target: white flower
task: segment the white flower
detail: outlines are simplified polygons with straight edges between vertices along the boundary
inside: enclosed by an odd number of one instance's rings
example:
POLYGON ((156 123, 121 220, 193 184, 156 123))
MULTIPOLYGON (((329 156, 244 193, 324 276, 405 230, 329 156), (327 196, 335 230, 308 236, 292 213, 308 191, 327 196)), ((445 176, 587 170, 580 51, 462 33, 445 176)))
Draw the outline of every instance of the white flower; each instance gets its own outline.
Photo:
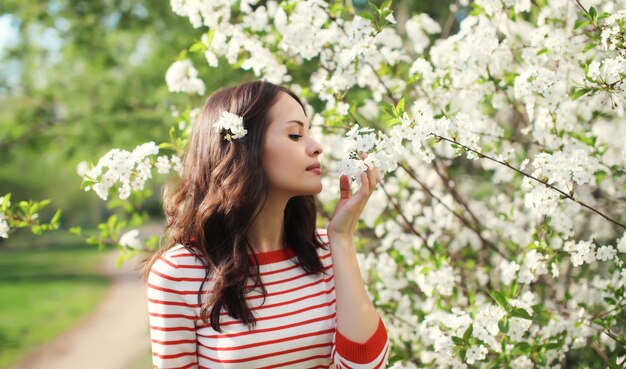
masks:
POLYGON ((512 369, 530 369, 534 368, 534 365, 531 359, 526 356, 522 355, 517 357, 513 360, 510 363, 512 369))
POLYGON ((244 127, 242 117, 227 111, 223 111, 218 121, 214 125, 214 127, 217 132, 226 131, 225 140, 230 141, 231 139, 235 139, 243 137, 246 135, 247 131, 244 127))
POLYGON ((348 115, 350 105, 344 102, 339 102, 337 105, 337 114, 341 115, 343 116, 348 115))
POLYGON ((135 229, 125 233, 125 234, 120 237, 119 243, 121 246, 128 247, 135 249, 140 249, 143 247, 141 242, 139 239, 139 230, 135 229))
POLYGON ((340 175, 346 175, 350 178, 354 178, 360 181, 360 174, 366 170, 367 170, 367 167, 363 161, 356 159, 342 159, 339 166, 340 175))
POLYGON ((598 248, 596 255, 597 260, 607 261, 613 259, 617 253, 617 251, 611 246, 606 245, 608 246, 602 246, 598 248))
POLYGON ((482 345, 478 345, 480 346, 473 346, 468 349, 466 353, 466 360, 467 364, 474 364, 476 360, 477 361, 483 360, 488 352, 488 349, 482 345))
POLYGON ((171 163, 173 169, 180 175, 182 175, 182 165, 180 157, 176 156, 177 155, 172 155, 170 159, 170 163, 171 163))
POLYGON ((588 69, 588 73, 589 77, 595 80, 600 74, 600 64, 598 61, 594 60, 589 65, 588 69))
POLYGON ((514 261, 510 262, 507 260, 503 260, 500 265, 501 273, 501 278, 502 282, 506 285, 510 285, 516 276, 516 272, 520 270, 520 266, 514 261))
POLYGON ((95 182, 91 188, 85 188, 86 191, 90 189, 96 192, 97 196, 107 201, 109 189, 119 182, 119 186, 118 194, 121 199, 126 199, 130 194, 131 190, 136 191, 143 189, 145 182, 152 177, 152 165, 149 156, 153 156, 157 154, 159 150, 158 146, 153 142, 149 142, 138 146, 131 152, 125 150, 113 149, 106 153, 93 168, 89 169, 85 174, 84 179, 90 179, 95 182))
POLYGON ((89 166, 87 162, 86 161, 82 161, 78 163, 76 169, 77 173, 80 177, 84 177, 87 172, 88 172, 89 168, 89 166))
POLYGON ((366 152, 372 149, 376 143, 376 136, 374 133, 370 133, 365 135, 358 138, 356 148, 357 150, 362 152, 366 152))
POLYGON ((625 232, 621 239, 618 241, 617 246, 619 252, 622 253, 626 253, 626 232, 625 232))
POLYGON ((513 317, 509 321, 509 328, 508 335, 512 341, 521 341, 524 335, 528 330, 532 322, 533 321, 525 319, 513 317))
POLYGON ((523 262, 520 268, 518 280, 521 283, 527 284, 533 282, 537 279, 539 275, 547 274, 548 270, 546 261, 547 257, 538 252, 536 249, 531 249, 525 254, 523 262))
MULTIPOLYGON (((0 212, 0 237, 4 238, 8 238, 8 232, 10 229, 8 224, 6 221, 6 217, 4 213, 0 212)), ((0 203, 1 201, 2 197, 1 199, 0 197, 0 203)))
POLYGON ((592 241, 582 241, 575 243, 572 241, 567 241, 564 246, 563 249, 571 254, 571 261, 573 266, 580 266, 586 263, 590 263, 596 260, 595 253, 595 246, 592 241))
POLYGON ((167 156, 159 156, 156 161, 155 166, 157 168, 157 172, 161 174, 165 174, 169 173, 171 166, 167 156))
POLYGON ((173 63, 167 70, 165 79, 170 91, 175 92, 196 93, 203 96, 205 92, 205 86, 203 81, 197 77, 199 72, 193 67, 191 60, 185 59, 173 63))

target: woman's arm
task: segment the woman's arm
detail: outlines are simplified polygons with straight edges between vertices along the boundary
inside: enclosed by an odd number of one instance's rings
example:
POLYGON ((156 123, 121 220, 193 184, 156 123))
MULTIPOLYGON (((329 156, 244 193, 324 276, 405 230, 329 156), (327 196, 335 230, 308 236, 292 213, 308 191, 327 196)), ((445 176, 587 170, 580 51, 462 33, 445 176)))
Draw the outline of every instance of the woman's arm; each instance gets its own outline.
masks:
POLYGON ((378 327, 379 317, 365 289, 356 256, 354 244, 351 239, 337 238, 330 239, 329 235, 331 253, 333 261, 333 268, 336 298, 337 328, 345 337, 355 342, 362 343, 368 340, 374 333, 378 327))
POLYGON ((359 367, 381 367, 388 355, 389 344, 385 327, 374 307, 366 291, 357 260, 354 242, 354 236, 360 215, 366 204, 378 181, 378 176, 375 169, 371 168, 361 175, 362 187, 352 196, 350 192, 350 185, 347 176, 340 177, 340 185, 341 195, 334 213, 327 229, 333 263, 333 269, 336 299, 336 309, 337 329, 335 343, 337 352, 341 358, 335 358, 335 362, 338 366, 359 367), (349 363, 341 362, 341 359, 349 360, 349 363))

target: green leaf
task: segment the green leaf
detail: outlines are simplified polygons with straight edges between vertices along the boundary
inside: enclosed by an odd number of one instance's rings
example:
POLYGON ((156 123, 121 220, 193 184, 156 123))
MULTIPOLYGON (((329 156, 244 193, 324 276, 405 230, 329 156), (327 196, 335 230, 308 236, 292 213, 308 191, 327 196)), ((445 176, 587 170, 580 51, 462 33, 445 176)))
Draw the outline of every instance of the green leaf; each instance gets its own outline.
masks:
POLYGON ((161 143, 158 145, 159 149, 173 149, 174 147, 171 143, 165 142, 163 143, 161 143))
POLYGON ((398 103, 397 102, 396 108, 398 115, 402 115, 404 113, 405 103, 405 99, 403 96, 398 103))
POLYGON ((574 30, 584 27, 590 24, 591 23, 587 20, 580 19, 576 21, 574 26, 574 30))
POLYGON ((473 330, 473 324, 470 324, 469 326, 464 333, 463 338, 464 341, 467 343, 472 336, 473 330))
POLYGON ((592 42, 588 42, 590 43, 587 43, 583 49, 583 53, 584 53, 592 49, 597 45, 592 42))
POLYGON ((524 309, 515 307, 517 308, 513 308, 511 312, 511 316, 524 319, 531 320, 532 320, 532 316, 524 309))
POLYGON ((2 205, 3 207, 7 207, 11 197, 11 193, 6 193, 3 197, 2 205))
POLYGON ((368 0, 368 4, 373 10, 376 14, 380 14, 380 9, 373 3, 369 1, 368 0))
POLYGON ((597 136, 593 136, 589 137, 582 133, 574 132, 575 131, 571 131, 567 133, 572 137, 575 138, 581 142, 584 143, 589 146, 594 147, 597 140, 597 136))
POLYGON ((189 48, 190 53, 191 52, 203 52, 206 50, 206 46, 205 45, 202 41, 199 41, 195 43, 189 48))
POLYGON ((563 344, 562 340, 558 342, 552 342, 545 345, 544 346, 546 350, 556 350, 562 348, 563 344))
POLYGON ((451 338, 454 344, 457 345, 461 346, 464 345, 464 340, 462 338, 455 336, 451 336, 451 338))
POLYGON ((80 236, 82 233, 82 231, 80 227, 71 227, 69 230, 70 233, 76 235, 80 236))
POLYGON ((211 46, 215 33, 215 28, 213 28, 209 30, 207 36, 207 45, 211 46))
POLYGON ((393 118, 386 120, 385 123, 388 126, 394 125, 399 123, 402 121, 398 118, 393 118))
POLYGON ((494 290, 489 290, 488 293, 496 303, 506 311, 508 311, 509 304, 505 295, 498 291, 494 290))
POLYGON ((544 48, 540 50, 535 54, 538 56, 543 54, 548 53, 549 50, 546 48, 544 48))
POLYGON ((507 332, 508 334, 509 324, 507 319, 500 319, 498 322, 498 327, 501 332, 506 334, 507 332))
POLYGON ((540 304, 537 304, 532 306, 532 308, 534 312, 533 317, 533 321, 537 322, 539 325, 543 326, 547 325, 550 321, 551 317, 550 313, 544 305, 540 304))
POLYGON ((597 10, 593 7, 592 6, 589 10, 589 13, 592 19, 596 19, 597 17, 597 10))
POLYGON ((532 352, 532 346, 529 344, 525 342, 523 342, 515 344, 515 349, 519 350, 520 352, 528 354, 528 353, 532 352))
POLYGON ((484 11, 484 10, 481 6, 476 4, 477 3, 471 2, 470 5, 472 9, 470 12, 470 15, 475 16, 482 14, 484 11))
POLYGON ((186 49, 181 50, 181 51, 177 57, 178 62, 179 61, 183 60, 187 57, 188 51, 187 53, 187 49, 186 49))
POLYGON ((42 232, 41 226, 39 225, 33 225, 31 228, 31 232, 36 235, 40 235, 42 232))
POLYGON ((61 215, 61 209, 58 209, 55 213, 50 222, 50 224, 56 225, 57 224, 58 224, 59 219, 61 215))
POLYGON ((575 91, 572 96, 572 100, 574 101, 585 95, 591 91, 593 89, 589 88, 582 88, 580 89, 575 91))
POLYGON ((406 355, 403 354, 403 353, 399 353, 395 355, 390 357, 387 364, 391 366, 392 365, 397 362, 399 362, 406 359, 406 355))
POLYGON ((616 300, 610 297, 606 297, 605 296, 604 301, 612 305, 617 305, 617 304, 616 300))

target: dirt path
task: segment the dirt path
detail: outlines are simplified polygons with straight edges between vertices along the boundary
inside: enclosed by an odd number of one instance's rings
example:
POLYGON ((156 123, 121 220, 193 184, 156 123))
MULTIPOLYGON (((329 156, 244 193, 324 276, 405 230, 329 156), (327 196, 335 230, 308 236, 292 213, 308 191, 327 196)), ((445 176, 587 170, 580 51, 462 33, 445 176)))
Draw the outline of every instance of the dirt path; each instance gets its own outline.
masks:
POLYGON ((102 266, 103 273, 111 277, 112 283, 103 300, 93 313, 85 318, 76 326, 53 341, 37 349, 22 362, 10 368, 12 369, 124 369, 137 358, 146 354, 150 348, 150 343, 145 286, 133 268, 136 259, 124 263, 120 270, 115 269, 116 250, 108 253, 102 266))

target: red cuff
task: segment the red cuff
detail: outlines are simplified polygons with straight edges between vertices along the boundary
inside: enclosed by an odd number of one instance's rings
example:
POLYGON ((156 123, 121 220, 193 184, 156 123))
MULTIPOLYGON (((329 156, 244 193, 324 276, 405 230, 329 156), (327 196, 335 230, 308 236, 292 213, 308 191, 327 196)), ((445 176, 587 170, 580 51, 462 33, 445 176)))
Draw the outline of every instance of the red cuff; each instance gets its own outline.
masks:
POLYGON ((388 338, 386 328, 381 318, 379 316, 379 323, 377 328, 373 335, 364 343, 357 343, 345 337, 337 330, 335 340, 336 349, 339 355, 348 360, 358 364, 366 364, 374 361, 384 349, 388 338))

